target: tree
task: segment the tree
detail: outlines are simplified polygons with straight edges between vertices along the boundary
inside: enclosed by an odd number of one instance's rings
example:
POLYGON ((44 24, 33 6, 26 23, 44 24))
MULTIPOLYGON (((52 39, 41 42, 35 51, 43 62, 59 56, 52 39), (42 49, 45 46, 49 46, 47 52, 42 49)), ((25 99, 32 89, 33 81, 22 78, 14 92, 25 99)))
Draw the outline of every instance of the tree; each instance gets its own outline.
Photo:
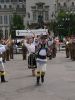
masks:
POLYGON ((12 21, 10 26, 10 30, 11 34, 10 32, 12 38, 15 38, 16 34, 15 31, 18 30, 23 30, 25 27, 23 23, 23 18, 19 15, 14 14, 12 18, 12 21))
POLYGON ((71 12, 62 10, 58 13, 57 20, 57 28, 59 35, 66 36, 66 35, 70 35, 75 33, 75 14, 71 12))

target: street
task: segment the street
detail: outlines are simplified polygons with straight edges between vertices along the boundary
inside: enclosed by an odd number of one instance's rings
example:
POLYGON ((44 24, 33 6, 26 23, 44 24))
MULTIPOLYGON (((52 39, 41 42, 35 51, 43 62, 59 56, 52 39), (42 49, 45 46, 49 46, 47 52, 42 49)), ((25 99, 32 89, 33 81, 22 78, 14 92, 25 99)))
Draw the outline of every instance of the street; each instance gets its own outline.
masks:
POLYGON ((32 75, 31 70, 27 68, 27 60, 25 61, 22 60, 22 55, 20 54, 18 54, 14 56, 14 60, 7 61, 5 64, 6 74, 6 80, 9 82, 5 83, 0 83, 0 100, 75 100, 75 62, 70 60, 70 58, 67 59, 64 51, 58 51, 57 53, 57 57, 52 59, 53 60, 48 60, 47 67, 47 69, 45 79, 45 83, 39 86, 36 86, 36 78, 31 76, 32 75))

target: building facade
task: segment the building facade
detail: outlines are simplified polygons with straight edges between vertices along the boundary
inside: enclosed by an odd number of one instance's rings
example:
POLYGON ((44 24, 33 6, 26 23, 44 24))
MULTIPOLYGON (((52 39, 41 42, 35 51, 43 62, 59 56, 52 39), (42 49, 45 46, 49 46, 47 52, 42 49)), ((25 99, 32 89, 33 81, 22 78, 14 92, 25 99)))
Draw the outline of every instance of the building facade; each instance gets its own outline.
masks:
POLYGON ((57 12, 58 12, 63 9, 64 11, 68 11, 75 12, 75 0, 56 0, 57 8, 57 12))
POLYGON ((16 13, 22 16, 25 16, 26 12, 26 0, 0 0, 0 35, 2 33, 4 38, 8 38, 10 31, 10 26, 13 14, 16 13))
POLYGON ((0 0, 0 33, 4 33, 3 34, 5 38, 9 36, 10 30, 10 26, 13 14, 16 13, 19 15, 23 16, 24 18, 24 23, 27 27, 27 25, 32 25, 33 23, 35 24, 41 21, 39 20, 42 19, 45 24, 46 24, 54 20, 55 20, 56 11, 57 12, 58 12, 62 9, 64 9, 66 11, 73 11, 74 13, 75 9, 75 0, 0 0))
POLYGON ((41 19, 45 22, 43 23, 48 23, 55 18, 54 17, 53 15, 55 14, 55 0, 27 0, 26 3, 26 19, 25 23, 29 24, 30 25, 34 23, 36 23, 40 21, 39 19, 41 19))

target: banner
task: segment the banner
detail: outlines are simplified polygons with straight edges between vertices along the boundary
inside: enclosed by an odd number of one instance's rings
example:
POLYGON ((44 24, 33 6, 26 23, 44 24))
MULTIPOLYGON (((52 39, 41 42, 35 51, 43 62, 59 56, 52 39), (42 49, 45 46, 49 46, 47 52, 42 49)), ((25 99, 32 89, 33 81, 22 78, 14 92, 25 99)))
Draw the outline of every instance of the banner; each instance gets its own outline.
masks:
POLYGON ((31 30, 27 29, 28 30, 16 30, 16 36, 27 36, 40 35, 47 35, 48 33, 48 29, 35 29, 31 30))

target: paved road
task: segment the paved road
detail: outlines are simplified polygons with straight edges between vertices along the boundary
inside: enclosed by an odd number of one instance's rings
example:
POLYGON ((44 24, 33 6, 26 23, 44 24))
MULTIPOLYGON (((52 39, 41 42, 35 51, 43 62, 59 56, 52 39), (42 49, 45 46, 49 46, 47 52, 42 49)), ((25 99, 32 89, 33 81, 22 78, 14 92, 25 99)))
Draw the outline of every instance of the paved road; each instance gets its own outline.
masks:
POLYGON ((36 83, 35 79, 36 78, 31 76, 31 70, 27 69, 27 62, 22 60, 22 56, 20 55, 15 56, 14 60, 9 61, 5 63, 6 71, 7 71, 6 78, 8 81, 8 83, 5 83, 1 84, 0 82, 0 100, 75 100, 75 62, 70 60, 70 59, 65 58, 65 54, 64 51, 62 51, 57 53, 57 57, 52 59, 53 60, 48 61, 47 70, 45 78, 45 82, 44 84, 40 86, 36 86, 35 83, 36 83))

